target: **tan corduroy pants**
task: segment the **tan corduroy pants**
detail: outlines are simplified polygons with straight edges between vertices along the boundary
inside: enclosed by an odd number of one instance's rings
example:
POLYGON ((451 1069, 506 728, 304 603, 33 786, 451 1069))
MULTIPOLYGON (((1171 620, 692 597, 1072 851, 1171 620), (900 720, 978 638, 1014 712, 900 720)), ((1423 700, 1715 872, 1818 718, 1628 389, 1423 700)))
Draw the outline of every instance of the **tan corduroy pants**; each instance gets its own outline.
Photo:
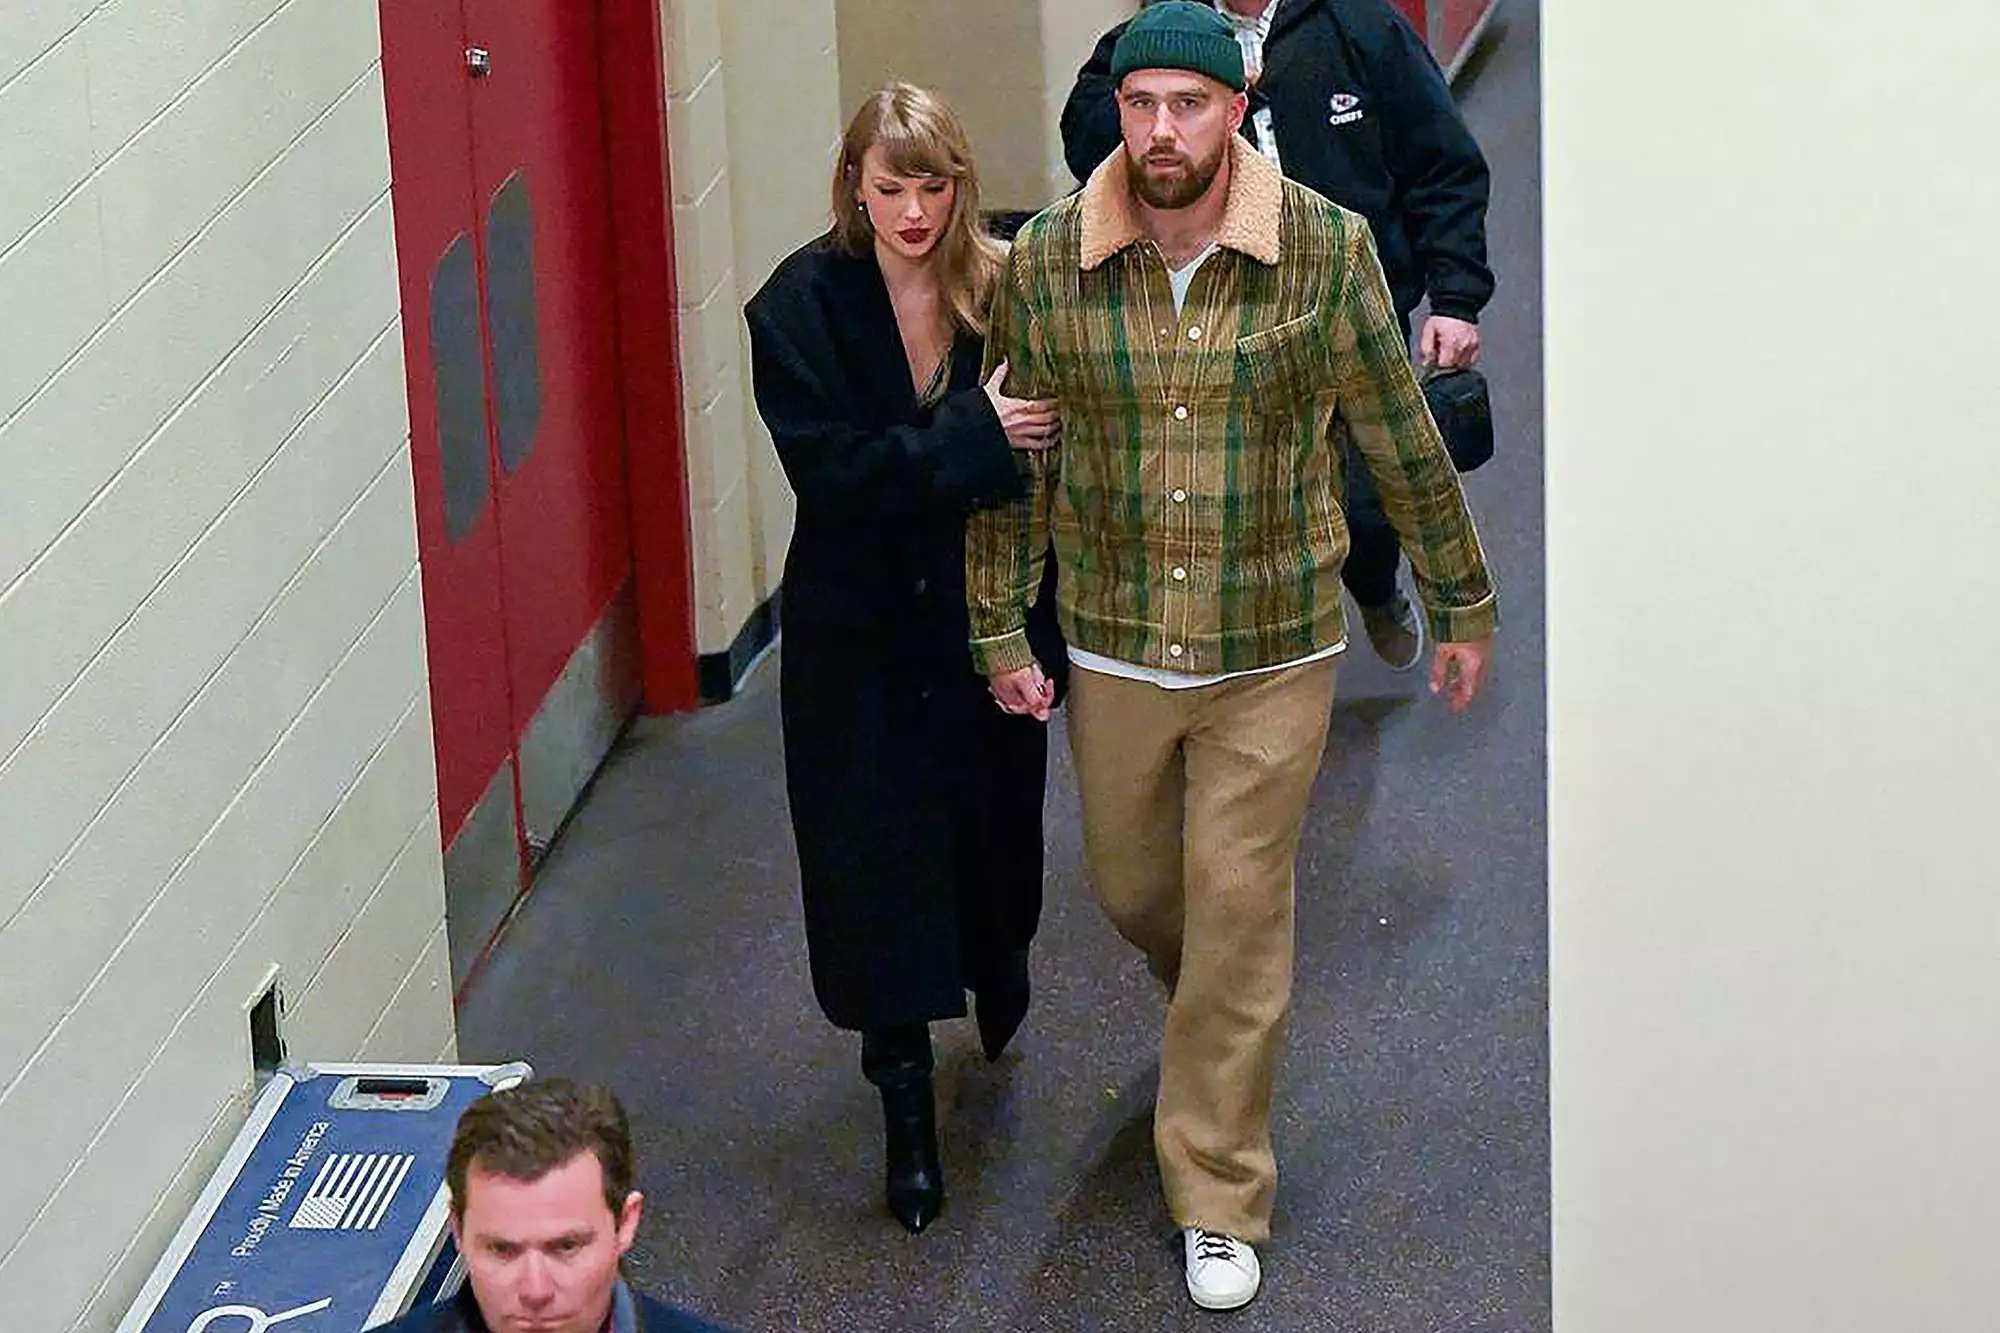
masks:
POLYGON ((1082 799, 1087 863, 1101 903, 1122 935, 1142 950, 1169 994, 1155 1117, 1155 1145, 1169 1212, 1179 1227, 1198 1225, 1254 1243, 1268 1238, 1277 1177, 1268 1117, 1293 973, 1295 861, 1303 819, 1326 740, 1338 659, 1332 659, 1179 691, 1086 670, 1075 670, 1067 706, 1070 741, 1082 799))

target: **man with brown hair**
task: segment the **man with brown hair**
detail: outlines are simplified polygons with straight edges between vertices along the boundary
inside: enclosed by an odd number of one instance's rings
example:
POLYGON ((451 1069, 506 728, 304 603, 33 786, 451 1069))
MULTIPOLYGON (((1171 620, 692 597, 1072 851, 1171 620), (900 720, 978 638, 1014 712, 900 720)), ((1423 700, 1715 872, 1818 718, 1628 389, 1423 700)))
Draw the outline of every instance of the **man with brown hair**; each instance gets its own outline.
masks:
POLYGON ((603 1088, 553 1079, 533 1081, 487 1095, 469 1106, 458 1122, 447 1165, 452 1234, 467 1267, 468 1283, 455 1300, 404 1316, 379 1333, 723 1333, 715 1326, 631 1290, 621 1277, 621 1260, 634 1243, 644 1198, 633 1186, 633 1155, 627 1118, 615 1095, 603 1088))

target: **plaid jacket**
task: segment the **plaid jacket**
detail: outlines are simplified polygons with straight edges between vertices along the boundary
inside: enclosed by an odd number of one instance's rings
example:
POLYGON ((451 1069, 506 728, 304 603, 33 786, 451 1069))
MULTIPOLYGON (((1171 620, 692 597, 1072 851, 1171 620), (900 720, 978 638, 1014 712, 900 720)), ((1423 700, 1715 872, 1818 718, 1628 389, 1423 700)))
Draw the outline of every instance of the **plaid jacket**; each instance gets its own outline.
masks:
POLYGON ((1023 611, 1037 588, 1051 530, 1060 567, 1057 605, 1071 645, 1135 664, 1206 675, 1283 664, 1344 642, 1340 571, 1348 549, 1341 440, 1350 434, 1375 480, 1411 563, 1433 635, 1443 642, 1480 639, 1496 626, 1495 597, 1470 513, 1410 366, 1366 221, 1283 177, 1245 141, 1233 140, 1231 186, 1215 252, 1200 268, 1177 318, 1163 257, 1137 226, 1120 150, 1093 174, 1083 191, 1039 214, 1020 231, 995 302, 986 358, 1010 363, 1007 393, 1060 400, 1064 439, 1056 450, 1016 455, 1031 484, 1024 500, 973 516, 967 531, 967 579, 975 661, 988 675, 1030 664, 1023 611))

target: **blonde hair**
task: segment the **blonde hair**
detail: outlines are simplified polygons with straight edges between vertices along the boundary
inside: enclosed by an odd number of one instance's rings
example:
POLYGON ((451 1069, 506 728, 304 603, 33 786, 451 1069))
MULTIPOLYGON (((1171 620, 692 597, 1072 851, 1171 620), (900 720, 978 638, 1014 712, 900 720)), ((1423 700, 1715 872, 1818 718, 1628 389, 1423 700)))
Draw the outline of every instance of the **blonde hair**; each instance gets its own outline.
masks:
POLYGON ((956 182, 952 212, 932 253, 941 294, 956 326, 967 332, 983 335, 992 293, 1004 260, 1005 246, 985 232, 981 214, 978 175, 963 126, 947 104, 933 92, 897 81, 869 96, 854 115, 844 135, 832 182, 833 234, 842 248, 855 255, 872 253, 877 239, 861 197, 861 163, 869 148, 880 148, 891 171, 899 175, 946 177, 956 182))

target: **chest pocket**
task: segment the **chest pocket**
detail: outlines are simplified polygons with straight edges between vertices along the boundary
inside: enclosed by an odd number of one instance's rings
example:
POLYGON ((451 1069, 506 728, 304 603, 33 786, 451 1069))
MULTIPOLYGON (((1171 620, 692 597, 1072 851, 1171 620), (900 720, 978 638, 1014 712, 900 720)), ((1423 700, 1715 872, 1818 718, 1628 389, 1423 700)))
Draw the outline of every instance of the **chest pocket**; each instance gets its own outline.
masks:
POLYGON ((1236 385, 1254 412, 1260 415, 1279 409, 1295 409, 1332 391, 1331 364, 1316 308, 1303 315, 1236 340, 1236 385))

